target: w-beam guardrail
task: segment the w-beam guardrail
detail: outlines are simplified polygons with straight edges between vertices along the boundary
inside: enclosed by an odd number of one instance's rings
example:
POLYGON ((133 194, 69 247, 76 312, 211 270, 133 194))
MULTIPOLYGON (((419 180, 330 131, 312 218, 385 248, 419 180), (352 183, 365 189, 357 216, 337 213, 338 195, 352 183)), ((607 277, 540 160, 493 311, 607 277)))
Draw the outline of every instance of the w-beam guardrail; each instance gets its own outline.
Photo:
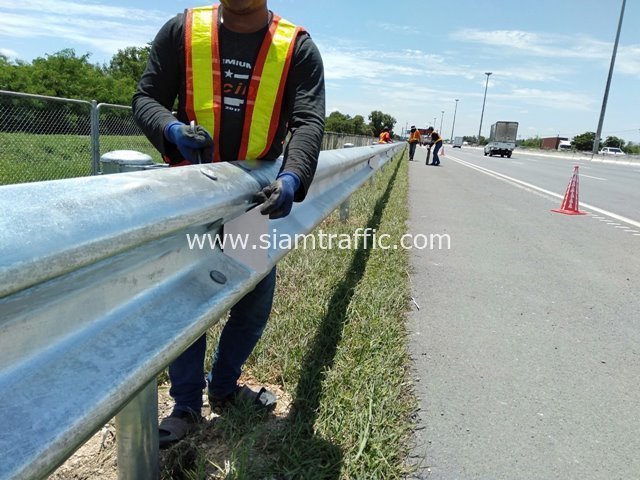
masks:
POLYGON ((156 376, 258 282, 288 251, 280 242, 269 242, 268 249, 189 248, 187 235, 233 233, 253 236, 268 233, 271 238, 307 234, 405 146, 401 143, 321 152, 317 173, 304 203, 296 204, 288 218, 269 221, 253 208, 252 195, 275 178, 282 162, 234 162, 145 171, 0 187, 0 203, 4 206, 0 224, 0 408, 4 422, 0 432, 0 479, 40 479, 51 473, 108 421, 115 416, 120 479, 159 478, 156 376))

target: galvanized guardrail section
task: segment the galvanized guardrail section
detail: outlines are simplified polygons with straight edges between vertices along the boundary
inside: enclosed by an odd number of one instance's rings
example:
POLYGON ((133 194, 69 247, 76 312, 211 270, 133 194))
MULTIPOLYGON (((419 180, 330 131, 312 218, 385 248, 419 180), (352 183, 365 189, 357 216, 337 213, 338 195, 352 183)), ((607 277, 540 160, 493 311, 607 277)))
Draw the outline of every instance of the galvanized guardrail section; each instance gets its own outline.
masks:
MULTIPOLYGON (((270 244, 264 269, 252 268, 242 257, 219 249, 189 249, 186 234, 220 233, 221 226, 241 232, 246 219, 254 215, 252 195, 276 176, 280 162, 250 166, 246 161, 137 172, 0 187, 0 202, 8 207, 0 219, 0 405, 4 423, 0 432, 0 479, 40 479, 49 474, 116 414, 119 478, 158 478, 158 464, 156 375, 210 327, 218 318, 249 290, 287 253, 276 243, 270 244)), ((304 203, 296 204, 288 218, 264 222, 263 229, 292 237, 312 230, 382 166, 405 147, 402 143, 322 152, 316 177, 304 203)))

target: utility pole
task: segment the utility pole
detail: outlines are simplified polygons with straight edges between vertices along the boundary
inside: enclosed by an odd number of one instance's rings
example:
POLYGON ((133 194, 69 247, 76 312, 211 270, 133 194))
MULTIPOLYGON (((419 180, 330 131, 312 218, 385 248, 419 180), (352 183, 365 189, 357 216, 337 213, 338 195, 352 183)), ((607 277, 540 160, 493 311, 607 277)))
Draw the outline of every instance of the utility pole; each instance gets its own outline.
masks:
POLYGON ((441 120, 439 132, 442 137, 442 130, 443 122, 444 112, 445 114, 444 110, 442 111, 441 112, 441 120))
POLYGON ((480 140, 482 125, 485 106, 487 90, 488 86, 489 76, 493 73, 491 72, 485 72, 486 77, 487 76, 484 95, 482 110, 479 131, 477 141, 478 141, 478 145, 480 144, 480 140))
POLYGON ((598 125, 593 145, 592 155, 598 154, 599 149, 600 137, 602 130, 606 108, 610 86, 612 78, 615 62, 619 40, 624 13, 626 0, 623 0, 619 19, 617 31, 614 44, 606 86, 598 125))
POLYGON ((453 122, 452 127, 451 136, 450 140, 453 141, 454 137, 455 125, 456 116, 457 112, 457 107, 459 99, 455 99, 455 105, 453 122))

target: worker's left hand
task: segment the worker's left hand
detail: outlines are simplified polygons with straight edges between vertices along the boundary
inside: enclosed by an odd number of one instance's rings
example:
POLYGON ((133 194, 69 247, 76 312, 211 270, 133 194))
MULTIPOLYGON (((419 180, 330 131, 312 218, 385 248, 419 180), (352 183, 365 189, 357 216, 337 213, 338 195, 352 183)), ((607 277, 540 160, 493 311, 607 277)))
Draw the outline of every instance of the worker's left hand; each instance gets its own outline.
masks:
POLYGON ((254 202, 261 204, 260 212, 264 215, 269 214, 269 219, 275 219, 285 217, 290 213, 293 204, 295 193, 300 186, 300 180, 296 174, 288 172, 284 172, 275 181, 257 193, 254 197, 254 202))

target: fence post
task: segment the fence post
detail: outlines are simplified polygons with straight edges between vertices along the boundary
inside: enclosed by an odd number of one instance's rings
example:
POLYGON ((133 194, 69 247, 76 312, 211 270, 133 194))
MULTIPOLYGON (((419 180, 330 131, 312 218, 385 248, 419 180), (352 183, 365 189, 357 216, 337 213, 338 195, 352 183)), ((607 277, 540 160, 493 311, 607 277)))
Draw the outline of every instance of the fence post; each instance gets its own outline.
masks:
POLYGON ((154 377, 116 416, 116 428, 118 480, 135 480, 139 479, 158 480, 160 476, 159 465, 158 401, 157 392, 157 381, 154 377))
POLYGON ((92 164, 91 175, 97 175, 99 171, 100 152, 99 135, 99 107, 96 100, 92 100, 91 103, 91 146, 92 164))

